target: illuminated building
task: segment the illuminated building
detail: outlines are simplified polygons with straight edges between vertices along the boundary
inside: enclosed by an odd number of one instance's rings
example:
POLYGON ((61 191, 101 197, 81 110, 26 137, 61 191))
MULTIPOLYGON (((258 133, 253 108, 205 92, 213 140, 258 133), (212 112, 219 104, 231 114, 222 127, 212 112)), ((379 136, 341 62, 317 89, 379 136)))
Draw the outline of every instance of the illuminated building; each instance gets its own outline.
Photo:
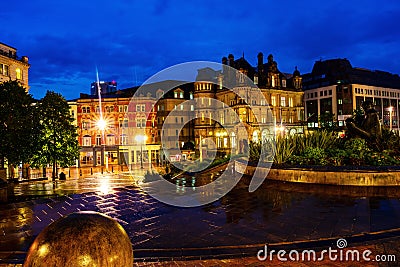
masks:
POLYGON ((319 127, 318 119, 321 114, 331 114, 338 123, 338 126, 344 127, 346 118, 351 117, 354 111, 361 106, 362 101, 369 100, 373 101, 376 109, 384 125, 395 130, 399 131, 399 114, 398 109, 400 102, 400 79, 399 75, 377 70, 374 71, 362 68, 352 67, 348 59, 332 59, 316 61, 314 65, 311 73, 303 75, 303 88, 305 93, 304 97, 306 112, 308 119, 308 128, 315 128, 319 127))
POLYGON ((251 66, 244 57, 235 60, 232 54, 222 59, 223 66, 227 66, 235 69, 239 72, 232 72, 230 68, 224 67, 221 72, 206 68, 199 70, 195 85, 194 98, 198 99, 196 110, 195 131, 196 147, 198 147, 201 138, 204 151, 216 149, 224 154, 229 152, 233 148, 237 153, 244 152, 240 150, 248 141, 259 142, 278 134, 295 134, 303 132, 304 111, 303 102, 302 79, 299 72, 296 68, 293 74, 287 74, 280 72, 272 55, 268 55, 268 63, 263 62, 263 53, 258 53, 258 63, 256 67, 251 66), (266 101, 254 98, 254 87, 246 84, 245 74, 261 91, 266 101), (216 109, 210 102, 202 100, 207 98, 216 99, 224 103, 224 108, 216 109), (247 133, 236 133, 237 117, 246 126, 247 133), (203 141, 207 137, 212 137, 217 148, 203 141), (227 109, 233 109, 239 117, 227 116, 227 109), (232 128, 230 135, 222 128, 232 128), (272 123, 280 127, 270 127, 272 123), (267 113, 268 107, 272 112, 267 113), (262 118, 259 122, 256 118, 262 118), (221 123, 215 123, 216 119, 221 123), (242 139, 237 138, 242 135, 242 139))
POLYGON ((2 43, 0 43, 0 82, 12 80, 16 80, 20 82, 23 87, 27 90, 29 90, 28 79, 28 71, 30 67, 27 56, 18 57, 17 53, 17 49, 2 43))

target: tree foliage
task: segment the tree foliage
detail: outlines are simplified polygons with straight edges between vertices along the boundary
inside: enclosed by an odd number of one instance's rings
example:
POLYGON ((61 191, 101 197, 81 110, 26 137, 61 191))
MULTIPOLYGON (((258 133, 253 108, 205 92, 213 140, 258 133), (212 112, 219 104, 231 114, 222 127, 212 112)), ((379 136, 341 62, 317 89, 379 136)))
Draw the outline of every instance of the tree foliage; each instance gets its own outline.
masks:
POLYGON ((56 175, 56 169, 57 165, 64 167, 69 166, 74 164, 79 155, 77 136, 77 128, 73 124, 73 119, 70 114, 67 101, 59 94, 48 90, 46 94, 40 102, 38 106, 40 122, 42 129, 42 133, 39 142, 41 152, 34 157, 33 164, 36 166, 43 166, 50 163, 53 167, 53 179, 56 175))
POLYGON ((0 158, 2 162, 5 157, 10 165, 15 165, 30 162, 34 154, 37 153, 37 139, 39 138, 40 130, 40 126, 38 121, 37 110, 32 96, 26 92, 19 82, 15 81, 7 81, 0 84, 0 158))

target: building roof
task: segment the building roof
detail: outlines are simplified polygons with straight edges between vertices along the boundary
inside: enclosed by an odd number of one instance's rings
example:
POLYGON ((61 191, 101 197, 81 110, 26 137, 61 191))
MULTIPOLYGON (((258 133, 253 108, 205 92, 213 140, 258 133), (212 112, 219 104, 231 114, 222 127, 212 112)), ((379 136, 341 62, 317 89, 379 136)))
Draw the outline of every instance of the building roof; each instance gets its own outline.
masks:
POLYGON ((316 61, 314 65, 311 73, 305 74, 303 76, 303 87, 305 90, 310 89, 342 83, 343 84, 357 84, 381 87, 400 89, 400 78, 398 74, 392 74, 388 72, 377 70, 371 70, 353 67, 348 59, 343 59, 340 58, 334 59, 316 61))

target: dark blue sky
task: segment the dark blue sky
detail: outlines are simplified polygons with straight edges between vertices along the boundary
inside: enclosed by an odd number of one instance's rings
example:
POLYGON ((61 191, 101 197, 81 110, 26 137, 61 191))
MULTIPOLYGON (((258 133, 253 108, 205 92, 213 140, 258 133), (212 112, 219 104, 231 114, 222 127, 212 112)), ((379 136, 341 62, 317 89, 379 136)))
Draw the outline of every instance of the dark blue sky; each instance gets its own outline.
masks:
POLYGON ((142 1, 120 0, 107 0, 85 1, 79 0, 61 1, 37 0, 20 2, 16 5, 7 5, 0 9, 0 19, 2 26, 0 41, 18 49, 19 56, 28 55, 31 65, 29 81, 33 96, 40 99, 48 89, 60 92, 68 99, 77 98, 80 92, 89 93, 90 85, 96 78, 95 71, 97 65, 101 80, 116 80, 120 89, 139 84, 162 69, 183 62, 201 60, 220 62, 222 57, 232 53, 238 58, 244 53, 247 60, 254 66, 258 52, 263 52, 265 57, 272 52, 281 72, 293 72, 296 65, 302 73, 310 72, 315 61, 321 59, 348 58, 353 66, 400 73, 400 0, 375 1, 355 0, 340 0, 322 1, 318 0, 288 1, 224 1, 150 0, 142 1))

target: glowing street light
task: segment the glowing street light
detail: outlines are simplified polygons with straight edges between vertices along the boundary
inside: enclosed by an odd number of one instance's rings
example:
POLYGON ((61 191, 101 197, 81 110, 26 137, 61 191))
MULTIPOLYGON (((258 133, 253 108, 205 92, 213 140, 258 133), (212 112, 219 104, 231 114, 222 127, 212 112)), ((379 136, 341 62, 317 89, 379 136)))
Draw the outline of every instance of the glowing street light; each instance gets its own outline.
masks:
POLYGON ((97 127, 102 131, 104 131, 105 130, 107 126, 107 122, 102 118, 100 118, 97 122, 97 127))
POLYGON ((389 117, 390 131, 392 131, 392 117, 393 107, 391 106, 388 108, 389 112, 389 117))
POLYGON ((141 165, 141 169, 143 169, 143 145, 146 141, 147 140, 147 136, 146 135, 142 135, 138 134, 140 135, 136 135, 135 139, 139 144, 140 142, 141 155, 140 153, 141 165))

